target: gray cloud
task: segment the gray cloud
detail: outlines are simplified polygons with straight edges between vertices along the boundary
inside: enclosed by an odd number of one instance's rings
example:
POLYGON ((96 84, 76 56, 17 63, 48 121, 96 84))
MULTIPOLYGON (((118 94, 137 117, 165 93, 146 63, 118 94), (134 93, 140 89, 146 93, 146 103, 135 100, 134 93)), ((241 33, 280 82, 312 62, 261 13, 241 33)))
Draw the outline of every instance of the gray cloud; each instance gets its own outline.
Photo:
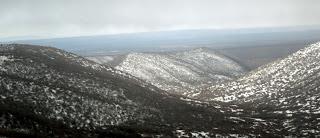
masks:
POLYGON ((146 31, 152 31, 178 29, 224 28, 268 27, 281 26, 312 25, 320 25, 320 1, 318 0, 0 0, 0 37, 21 36, 33 36, 52 37, 101 34, 120 33, 146 31))

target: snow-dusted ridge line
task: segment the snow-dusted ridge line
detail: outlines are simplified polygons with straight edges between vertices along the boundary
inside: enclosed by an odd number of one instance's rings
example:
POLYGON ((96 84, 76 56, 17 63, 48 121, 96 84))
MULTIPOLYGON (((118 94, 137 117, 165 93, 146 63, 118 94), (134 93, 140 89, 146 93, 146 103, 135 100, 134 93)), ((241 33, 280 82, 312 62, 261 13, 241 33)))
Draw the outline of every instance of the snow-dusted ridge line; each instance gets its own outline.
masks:
MULTIPOLYGON (((1 44, 0 49, 0 51, 4 52, 8 52, 13 51, 18 47, 22 48, 23 47, 26 51, 34 53, 41 54, 48 57, 49 59, 54 60, 56 56, 57 57, 61 56, 65 58, 69 62, 74 64, 78 64, 86 68, 89 68, 98 71, 105 71, 111 73, 111 74, 119 77, 125 79, 130 79, 134 80, 142 86, 148 88, 153 91, 154 89, 151 84, 145 81, 140 79, 120 70, 116 69, 116 68, 101 64, 92 61, 87 59, 87 58, 77 55, 73 53, 69 52, 59 49, 51 47, 43 46, 32 45, 18 44, 1 44), (48 55, 48 53, 51 54, 55 54, 53 55, 48 55), (32 48, 27 48, 30 47, 32 48)), ((14 59, 14 57, 8 56, 3 56, 4 60, 7 61, 20 60, 18 59, 14 59)), ((0 68, 1 70, 1 65, 0 68)))
MULTIPOLYGON (((206 48, 198 48, 196 49, 178 52, 150 53, 130 53, 123 57, 115 67, 117 69, 127 73, 135 77, 145 81, 161 89, 169 92, 175 94, 187 96, 192 97, 197 94, 196 92, 205 87, 207 87, 218 81, 223 81, 230 80, 243 74, 245 70, 241 65, 217 52, 211 50, 206 48)), ((108 64, 109 59, 115 60, 115 58, 109 56, 103 57, 88 57, 87 58, 96 62, 104 64, 108 64), (103 60, 107 59, 108 61, 103 60)))

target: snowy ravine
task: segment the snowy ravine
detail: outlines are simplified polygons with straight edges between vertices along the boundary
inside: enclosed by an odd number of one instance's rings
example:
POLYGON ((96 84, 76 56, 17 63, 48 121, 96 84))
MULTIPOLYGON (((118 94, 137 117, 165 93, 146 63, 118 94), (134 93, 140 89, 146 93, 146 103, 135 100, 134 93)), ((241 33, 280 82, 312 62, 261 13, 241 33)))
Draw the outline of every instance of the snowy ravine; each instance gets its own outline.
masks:
POLYGON ((97 57, 91 56, 93 57, 88 57, 86 58, 97 63, 102 64, 108 64, 108 63, 113 61, 114 59, 114 57, 112 56, 95 56, 97 57))
MULTIPOLYGON (((186 96, 191 97, 195 96, 200 89, 204 87, 207 87, 215 83, 233 79, 241 75, 245 72, 245 69, 240 65, 231 59, 209 49, 205 48, 199 48, 191 50, 179 52, 157 53, 133 53, 127 54, 115 68, 136 77, 146 81, 161 89, 169 92, 173 94, 182 95, 186 96)), ((105 57, 90 57, 88 58, 99 63, 105 64, 110 57, 109 56, 105 57)))

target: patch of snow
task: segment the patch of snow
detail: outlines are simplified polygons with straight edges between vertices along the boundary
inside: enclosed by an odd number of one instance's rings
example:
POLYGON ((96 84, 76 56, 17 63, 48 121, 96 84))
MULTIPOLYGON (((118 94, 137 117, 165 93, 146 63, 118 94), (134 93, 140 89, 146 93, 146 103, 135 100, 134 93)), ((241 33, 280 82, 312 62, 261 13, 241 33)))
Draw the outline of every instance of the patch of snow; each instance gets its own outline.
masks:
POLYGON ((9 60, 11 59, 6 56, 0 56, 0 65, 1 65, 6 61, 11 61, 9 60))

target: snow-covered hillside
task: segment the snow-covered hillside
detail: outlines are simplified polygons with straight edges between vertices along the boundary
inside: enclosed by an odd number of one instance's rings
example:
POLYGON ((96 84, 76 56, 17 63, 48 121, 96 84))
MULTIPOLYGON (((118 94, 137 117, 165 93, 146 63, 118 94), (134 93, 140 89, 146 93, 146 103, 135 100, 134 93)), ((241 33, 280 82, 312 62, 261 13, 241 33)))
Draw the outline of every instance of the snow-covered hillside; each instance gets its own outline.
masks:
POLYGON ((256 70, 237 80, 218 85, 212 86, 205 91, 199 94, 197 98, 212 101, 218 101, 236 103, 239 105, 244 105, 263 110, 266 114, 279 115, 283 115, 287 116, 283 120, 282 124, 291 134, 298 133, 302 133, 303 135, 320 134, 320 120, 319 122, 320 114, 320 41, 291 55, 286 58, 261 67, 256 70))
MULTIPOLYGON (((0 136, 11 137, 140 137, 257 137, 282 137, 286 136, 309 137, 315 137, 320 134, 320 101, 320 79, 319 62, 320 44, 317 43, 287 58, 260 68, 235 81, 211 87, 206 91, 201 92, 197 96, 198 100, 168 93, 144 81, 122 71, 90 61, 82 57, 55 48, 18 44, 0 45, 0 136)), ((234 63, 223 58, 203 53, 203 48, 198 50, 167 54, 167 60, 159 60, 168 65, 167 70, 174 70, 177 65, 183 61, 194 65, 188 69, 209 64, 214 60, 214 65, 220 64, 235 70, 234 63), (173 64, 165 62, 170 59, 175 59, 173 64)), ((184 70, 180 68, 176 72, 183 72, 184 70)), ((202 67, 202 71, 211 69, 202 67)), ((158 66, 165 66, 151 62, 158 66)), ((226 77, 229 72, 223 73, 226 77)))
MULTIPOLYGON (((246 70, 240 65, 231 59, 209 49, 205 48, 199 48, 197 49, 182 52, 160 53, 132 53, 128 54, 117 64, 115 68, 122 71, 132 75, 136 77, 146 81, 156 86, 161 89, 169 92, 175 94, 183 95, 193 97, 195 91, 199 91, 201 88, 209 86, 215 83, 232 79, 239 76, 246 70)), ((90 57, 91 60, 104 64, 108 64, 104 57, 90 57)))
POLYGON ((287 91, 292 91, 295 89, 303 88, 306 89, 306 87, 312 84, 317 82, 316 78, 320 77, 318 73, 320 70, 320 43, 316 43, 291 55, 286 58, 266 65, 261 67, 234 81, 229 82, 219 85, 212 86, 208 91, 201 95, 209 94, 216 98, 211 98, 207 97, 207 100, 230 101, 241 101, 246 102, 251 101, 258 100, 264 97, 271 97, 278 94, 287 93, 287 91))
MULTIPOLYGON (((218 134, 225 136, 236 134, 248 136, 251 135, 270 135, 260 130, 270 130, 268 125, 263 125, 264 123, 238 114, 244 111, 240 107, 199 101, 172 95, 132 76, 110 67, 104 66, 88 60, 82 57, 54 48, 28 45, 10 44, 8 45, 0 45, 0 59, 1 63, 0 78, 0 136, 29 137, 111 137, 115 136, 120 137, 153 137, 160 136, 173 137, 177 135, 195 135, 212 137, 218 134), (261 125, 245 132, 249 127, 256 123, 261 125)), ((269 124, 277 128, 277 124, 269 124)))

